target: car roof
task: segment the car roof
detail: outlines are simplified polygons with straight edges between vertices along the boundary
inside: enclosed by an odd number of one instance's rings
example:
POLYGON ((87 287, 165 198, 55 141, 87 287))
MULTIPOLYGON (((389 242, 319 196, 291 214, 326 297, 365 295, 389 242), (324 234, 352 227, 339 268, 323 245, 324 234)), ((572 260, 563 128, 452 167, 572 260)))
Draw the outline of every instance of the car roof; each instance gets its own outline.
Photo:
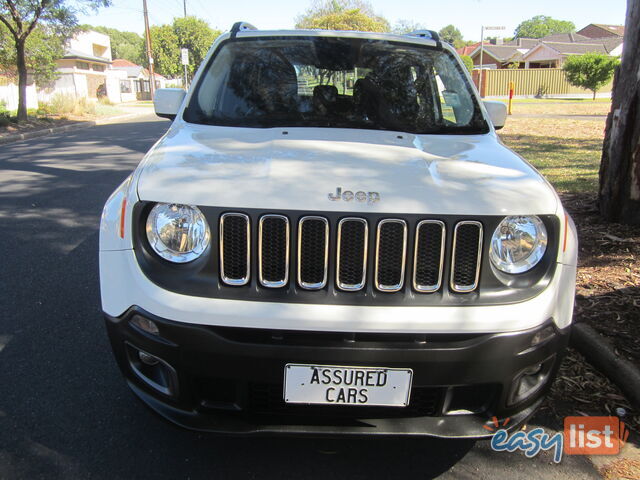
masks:
POLYGON ((306 30, 302 29, 292 30, 265 30, 241 29, 235 32, 234 29, 222 35, 222 39, 234 37, 240 38, 281 37, 320 37, 369 39, 409 43, 446 49, 450 51, 454 51, 454 49, 446 43, 441 42, 436 34, 436 39, 426 36, 428 31, 420 31, 415 34, 400 34, 371 32, 332 30, 306 30))

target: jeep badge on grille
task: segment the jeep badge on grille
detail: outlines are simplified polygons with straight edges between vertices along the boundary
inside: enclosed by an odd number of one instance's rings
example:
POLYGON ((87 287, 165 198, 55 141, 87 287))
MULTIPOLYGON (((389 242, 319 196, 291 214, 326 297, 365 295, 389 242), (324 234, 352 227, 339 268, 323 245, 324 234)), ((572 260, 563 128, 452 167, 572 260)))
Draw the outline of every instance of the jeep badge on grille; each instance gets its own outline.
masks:
POLYGON ((380 194, 377 192, 367 192, 361 191, 353 192, 349 190, 342 191, 342 187, 337 187, 335 194, 329 193, 328 198, 332 201, 337 201, 342 200, 348 202, 355 200, 360 203, 365 203, 372 204, 380 201, 380 194))

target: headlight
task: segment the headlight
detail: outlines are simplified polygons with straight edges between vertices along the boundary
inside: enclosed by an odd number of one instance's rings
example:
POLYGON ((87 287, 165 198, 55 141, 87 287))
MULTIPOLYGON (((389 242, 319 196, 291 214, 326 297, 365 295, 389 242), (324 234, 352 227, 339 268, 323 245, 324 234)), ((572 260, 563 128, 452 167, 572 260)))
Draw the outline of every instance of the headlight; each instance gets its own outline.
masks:
POLYGON ((177 263, 185 263, 196 259, 206 250, 210 240, 210 230, 205 218, 198 208, 186 205, 174 204, 157 204, 151 211, 148 217, 146 225, 147 238, 154 251, 161 257, 169 261, 177 263))
POLYGON ((494 266, 504 272, 512 274, 523 273, 533 268, 541 259, 546 251, 547 241, 547 230, 538 216, 508 216, 500 223, 493 234, 490 246, 490 259, 494 266))

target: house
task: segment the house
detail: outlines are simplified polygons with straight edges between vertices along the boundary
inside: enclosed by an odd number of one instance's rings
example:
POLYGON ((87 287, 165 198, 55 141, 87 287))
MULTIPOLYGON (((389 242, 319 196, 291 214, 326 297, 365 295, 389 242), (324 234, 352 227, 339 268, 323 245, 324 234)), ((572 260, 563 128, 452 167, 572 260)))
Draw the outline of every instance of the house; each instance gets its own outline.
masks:
MULTIPOLYGON (((113 72, 119 72, 119 89, 122 101, 145 100, 151 99, 149 80, 151 75, 147 69, 128 60, 124 59, 114 59, 112 65, 113 72)), ((165 88, 167 80, 164 76, 154 73, 155 79, 155 88, 165 88)))
POLYGON ((63 94, 72 95, 77 98, 83 98, 96 99, 100 96, 108 96, 111 101, 119 103, 119 95, 116 95, 115 86, 108 88, 109 71, 112 61, 110 39, 108 35, 93 31, 85 31, 78 34, 67 42, 64 56, 56 61, 59 77, 47 88, 38 95, 39 99, 47 101, 55 94, 63 94))
POLYGON ((624 33, 625 29, 624 25, 616 25, 594 24, 590 24, 585 27, 577 32, 577 34, 590 38, 598 39, 608 37, 616 37, 620 38, 624 37, 624 33))
MULTIPOLYGON (((560 68, 568 56, 594 52, 614 56, 618 56, 622 53, 623 37, 618 35, 612 35, 597 37, 590 37, 579 32, 597 33, 595 29, 585 30, 593 24, 576 33, 556 34, 547 36, 540 39, 522 38, 515 39, 508 42, 502 42, 498 39, 490 44, 484 44, 482 50, 482 68, 496 69, 509 68, 560 68)), ((477 68, 480 68, 480 44, 478 43, 474 50, 469 55, 477 68)))

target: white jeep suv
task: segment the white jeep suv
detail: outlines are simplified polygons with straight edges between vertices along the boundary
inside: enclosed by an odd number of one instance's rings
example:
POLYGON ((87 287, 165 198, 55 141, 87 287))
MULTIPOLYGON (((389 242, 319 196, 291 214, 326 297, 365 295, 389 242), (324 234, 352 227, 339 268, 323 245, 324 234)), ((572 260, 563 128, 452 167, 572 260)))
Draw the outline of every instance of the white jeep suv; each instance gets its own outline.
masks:
POLYGON ((568 341, 574 299, 577 246, 576 229, 553 189, 533 167, 502 144, 496 134, 507 116, 503 103, 482 102, 456 52, 429 30, 407 35, 328 31, 261 31, 240 22, 215 41, 187 93, 176 88, 156 91, 156 114, 174 119, 169 129, 105 204, 100 233, 100 272, 102 304, 115 357, 131 389, 157 413, 178 424, 193 429, 228 432, 421 434, 448 437, 484 437, 495 416, 513 429, 533 414, 551 385, 568 341))

